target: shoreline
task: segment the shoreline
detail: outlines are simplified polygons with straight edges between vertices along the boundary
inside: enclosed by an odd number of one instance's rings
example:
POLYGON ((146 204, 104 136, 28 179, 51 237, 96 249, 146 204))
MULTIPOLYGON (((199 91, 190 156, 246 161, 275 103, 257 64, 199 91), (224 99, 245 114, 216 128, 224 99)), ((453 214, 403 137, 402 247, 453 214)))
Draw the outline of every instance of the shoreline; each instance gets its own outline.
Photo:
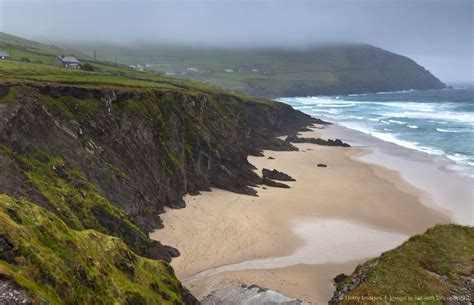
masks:
MULTIPOLYGON (((216 288, 236 283, 257 284, 289 296, 316 303, 327 302, 332 295, 333 287, 332 279, 339 273, 351 273, 359 263, 397 246, 413 235, 421 233, 438 223, 447 223, 452 221, 448 216, 437 210, 426 194, 404 180, 399 173, 383 166, 368 163, 362 159, 371 154, 372 150, 365 147, 353 147, 349 148, 327 147, 304 143, 296 145, 300 151, 286 152, 264 151, 265 157, 249 157, 249 162, 255 165, 259 174, 263 167, 282 171, 295 178, 297 182, 285 182, 292 188, 286 189, 256 187, 259 197, 247 196, 216 189, 197 196, 185 196, 187 208, 180 210, 167 210, 162 216, 165 228, 152 233, 150 237, 179 249, 182 255, 171 262, 176 274, 198 298, 202 298, 216 288), (317 163, 329 164, 328 168, 316 168, 317 163), (341 256, 337 259, 333 258, 336 252, 341 256), (276 158, 270 161, 269 156, 276 158)), ((327 130, 315 129, 310 132, 300 133, 305 137, 327 137, 327 130)))
POLYGON ((463 225, 474 226, 474 207, 471 203, 474 197, 474 178, 462 174, 449 168, 449 163, 445 160, 440 160, 435 156, 422 152, 402 147, 390 142, 386 142, 370 135, 336 124, 332 124, 325 131, 324 136, 333 138, 338 136, 355 147, 362 148, 370 147, 370 153, 353 157, 358 161, 371 165, 377 165, 390 170, 398 172, 403 181, 421 191, 420 199, 423 204, 443 212, 451 217, 455 223, 463 225))

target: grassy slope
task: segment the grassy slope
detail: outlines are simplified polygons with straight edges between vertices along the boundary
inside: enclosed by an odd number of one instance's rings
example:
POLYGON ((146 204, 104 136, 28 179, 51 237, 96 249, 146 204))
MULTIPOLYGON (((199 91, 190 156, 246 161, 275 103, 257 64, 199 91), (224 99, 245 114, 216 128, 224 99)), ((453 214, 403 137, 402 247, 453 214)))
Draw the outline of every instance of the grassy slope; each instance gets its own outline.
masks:
POLYGON ((462 293, 454 291, 456 287, 462 285, 463 279, 472 279, 474 275, 474 228, 455 225, 440 225, 428 230, 425 234, 411 237, 408 241, 395 249, 386 252, 378 258, 369 261, 357 268, 353 275, 337 286, 342 287, 349 283, 363 270, 376 262, 376 265, 365 280, 356 288, 350 292, 342 304, 360 304, 361 300, 357 301, 357 297, 365 297, 366 303, 373 304, 387 303, 418 304, 444 304, 443 300, 453 295, 463 297, 462 293), (368 301, 371 297, 376 298, 372 302, 368 301))
POLYGON ((246 100, 261 101, 265 101, 262 99, 254 98, 238 92, 234 92, 204 83, 194 81, 163 76, 163 75, 151 72, 141 72, 132 70, 123 66, 105 62, 86 61, 94 66, 100 68, 100 72, 89 72, 80 70, 66 69, 53 66, 49 64, 15 61, 0 61, 0 79, 4 82, 20 83, 29 82, 36 82, 56 84, 65 84, 92 88, 123 88, 129 90, 154 89, 167 89, 175 91, 190 92, 198 92, 212 94, 232 94, 246 100))
POLYGON ((214 85, 248 93, 262 95, 281 95, 309 91, 314 93, 323 92, 322 94, 332 91, 356 93, 373 91, 409 89, 412 84, 414 89, 426 82, 433 86, 442 85, 428 76, 424 69, 409 59, 372 46, 361 44, 342 44, 333 46, 309 48, 304 50, 275 50, 271 49, 251 50, 197 49, 182 47, 161 47, 137 46, 133 49, 105 45, 83 46, 74 45, 70 47, 85 51, 95 49, 106 58, 127 64, 153 64, 158 71, 176 73, 181 77, 202 81, 214 85), (224 72, 226 68, 234 69, 234 73, 224 72), (190 67, 198 68, 199 71, 188 71, 190 67))
MULTIPOLYGON (((123 73, 135 75, 140 73, 110 63, 115 61, 124 65, 153 63, 156 71, 176 73, 183 78, 195 80, 215 86, 259 96, 291 96, 300 95, 360 93, 412 89, 442 88, 443 84, 410 59, 369 45, 359 44, 344 44, 322 47, 309 48, 305 50, 278 50, 272 49, 250 50, 200 49, 184 47, 162 47, 137 46, 133 48, 105 45, 82 45, 70 45, 84 62, 90 62, 109 74, 123 73), (91 54, 92 50, 97 50, 99 62, 91 62, 89 56, 81 54, 91 54), (235 69, 233 73, 224 72, 226 68, 235 69), (197 71, 188 71, 190 67, 199 69, 197 71)), ((67 53, 65 50, 0 33, 0 49, 7 48, 17 60, 26 57, 33 61, 50 64, 54 55, 67 53)), ((136 81, 128 83, 132 85, 137 85, 136 81)))
POLYGON ((164 262, 146 259, 136 255, 119 239, 105 235, 93 230, 76 231, 71 229, 57 217, 45 209, 26 201, 14 199, 0 194, 0 268, 0 273, 12 279, 29 292, 31 298, 38 304, 182 304, 180 293, 181 285, 174 275, 172 269, 164 262))
POLYGON ((34 61, 41 62, 46 64, 50 64, 55 56, 60 55, 68 54, 72 54, 81 58, 82 59, 88 59, 88 56, 82 54, 78 52, 70 51, 54 46, 40 43, 4 33, 0 32, 0 50, 6 51, 10 53, 10 56, 17 60, 24 58, 28 58, 30 61, 34 61))

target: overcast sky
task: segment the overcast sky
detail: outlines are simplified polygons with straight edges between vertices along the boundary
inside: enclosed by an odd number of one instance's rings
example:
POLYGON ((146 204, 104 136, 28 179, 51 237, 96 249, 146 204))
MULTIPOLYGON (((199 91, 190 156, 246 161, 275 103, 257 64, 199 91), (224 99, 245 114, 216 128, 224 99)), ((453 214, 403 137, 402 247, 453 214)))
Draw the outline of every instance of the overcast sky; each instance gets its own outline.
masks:
POLYGON ((91 42, 95 41, 125 44, 148 43, 176 43, 232 47, 278 46, 289 47, 301 47, 320 43, 346 41, 366 42, 411 57, 431 71, 444 82, 473 80, 473 0, 314 0, 310 1, 294 0, 262 0, 258 1, 228 0, 201 1, 197 0, 130 0, 126 1, 94 0, 0 0, 0 31, 44 42, 91 42))

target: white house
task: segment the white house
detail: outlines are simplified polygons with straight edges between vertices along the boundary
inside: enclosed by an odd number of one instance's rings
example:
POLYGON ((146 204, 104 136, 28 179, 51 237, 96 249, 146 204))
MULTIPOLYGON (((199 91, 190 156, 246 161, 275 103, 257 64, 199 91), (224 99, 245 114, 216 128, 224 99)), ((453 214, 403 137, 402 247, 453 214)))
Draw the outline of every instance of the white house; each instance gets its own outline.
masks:
POLYGON ((10 57, 9 53, 8 53, 4 51, 0 51, 0 60, 5 60, 10 59, 10 57))
POLYGON ((134 70, 140 71, 144 71, 144 67, 140 64, 132 64, 128 66, 130 67, 129 68, 133 69, 134 70))
POLYGON ((75 69, 80 69, 81 67, 81 62, 74 57, 72 56, 58 56, 53 59, 53 65, 66 68, 75 69))

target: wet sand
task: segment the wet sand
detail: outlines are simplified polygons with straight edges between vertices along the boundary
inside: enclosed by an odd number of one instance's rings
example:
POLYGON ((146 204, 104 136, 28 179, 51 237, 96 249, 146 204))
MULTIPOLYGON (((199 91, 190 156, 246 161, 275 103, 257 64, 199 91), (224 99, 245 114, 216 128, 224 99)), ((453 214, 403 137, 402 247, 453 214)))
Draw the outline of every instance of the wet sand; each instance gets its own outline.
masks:
MULTIPOLYGON (((318 303, 326 303, 333 293, 332 278, 339 273, 351 273, 358 263, 396 246, 412 235, 420 233, 438 223, 451 222, 450 217, 420 202, 420 197, 426 198, 422 192, 402 180, 397 172, 355 160, 369 152, 367 149, 355 148, 327 147, 311 144, 295 144, 300 151, 284 152, 265 151, 265 157, 249 157, 249 161, 257 167, 257 172, 261 173, 262 168, 276 169, 291 175, 297 181, 287 182, 291 189, 257 187, 258 197, 237 194, 218 189, 195 196, 186 196, 187 208, 178 210, 168 210, 162 216, 165 228, 152 233, 151 237, 179 249, 182 255, 171 262, 177 275, 196 297, 203 297, 213 289, 233 283, 257 284, 292 297, 318 303), (327 168, 316 167, 318 163, 328 164, 327 168)), ((319 137, 320 130, 302 133, 303 137, 319 137)))

